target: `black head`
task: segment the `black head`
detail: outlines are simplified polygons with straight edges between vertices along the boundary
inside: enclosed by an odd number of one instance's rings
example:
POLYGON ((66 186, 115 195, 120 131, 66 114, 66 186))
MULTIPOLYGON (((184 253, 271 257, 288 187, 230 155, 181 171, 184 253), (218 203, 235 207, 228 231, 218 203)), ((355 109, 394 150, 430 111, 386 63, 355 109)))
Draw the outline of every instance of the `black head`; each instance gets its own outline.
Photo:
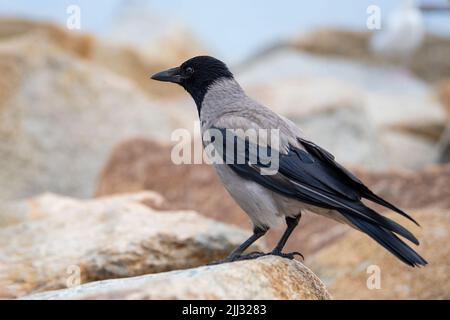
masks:
POLYGON ((216 81, 223 78, 233 78, 233 76, 226 65, 221 61, 209 56, 197 56, 186 61, 178 67, 172 68, 155 74, 150 77, 155 80, 177 83, 189 92, 195 101, 199 110, 200 110, 204 95, 205 95, 209 87, 216 81))

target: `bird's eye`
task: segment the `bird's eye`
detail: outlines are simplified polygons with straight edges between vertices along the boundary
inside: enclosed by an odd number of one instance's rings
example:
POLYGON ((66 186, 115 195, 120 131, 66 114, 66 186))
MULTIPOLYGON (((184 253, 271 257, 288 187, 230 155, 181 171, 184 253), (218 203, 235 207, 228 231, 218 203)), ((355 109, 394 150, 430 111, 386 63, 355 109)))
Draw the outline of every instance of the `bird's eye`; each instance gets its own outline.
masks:
POLYGON ((191 74, 195 71, 194 70, 192 67, 187 67, 185 70, 186 73, 190 75, 191 74))

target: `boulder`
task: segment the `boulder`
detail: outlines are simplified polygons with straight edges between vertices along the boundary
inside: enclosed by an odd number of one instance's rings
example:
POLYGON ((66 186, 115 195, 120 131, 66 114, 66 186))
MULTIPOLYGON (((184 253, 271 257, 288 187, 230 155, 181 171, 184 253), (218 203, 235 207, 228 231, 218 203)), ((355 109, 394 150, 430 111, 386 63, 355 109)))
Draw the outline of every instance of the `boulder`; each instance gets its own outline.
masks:
POLYGON ((356 61, 346 60, 342 58, 316 56, 284 47, 261 56, 238 69, 237 76, 252 97, 292 120, 300 127, 309 138, 326 148, 335 155, 338 160, 348 165, 361 165, 372 169, 405 168, 418 169, 436 161, 436 152, 435 147, 446 125, 446 114, 440 103, 433 98, 433 89, 427 84, 413 75, 396 68, 375 66, 356 61), (414 157, 408 156, 412 152, 414 157), (265 81, 270 78, 270 82, 265 81))
POLYGON ((437 92, 438 98, 444 107, 446 111, 447 115, 447 118, 450 119, 450 78, 444 80, 438 84, 437 88, 437 92))
POLYGON ((440 83, 437 89, 438 93, 438 97, 440 101, 445 108, 447 117, 447 124, 446 128, 442 134, 438 145, 437 158, 440 163, 450 163, 450 79, 446 79, 440 83))
POLYGON ((427 167, 420 171, 402 170, 392 170, 380 172, 373 172, 360 168, 354 170, 354 173, 372 189, 377 194, 401 208, 411 208, 415 209, 422 208, 431 208, 450 209, 450 188, 447 187, 450 185, 450 164, 444 165, 434 165, 427 167))
POLYGON ((65 52, 103 67, 135 83, 145 93, 153 97, 168 97, 181 96, 183 92, 174 86, 169 86, 153 81, 148 81, 148 76, 163 69, 176 65, 188 58, 206 52, 196 38, 191 34, 185 25, 183 29, 171 27, 169 32, 164 32, 164 36, 152 37, 155 27, 145 29, 147 37, 146 47, 141 47, 134 43, 121 41, 120 36, 109 40, 101 39, 90 34, 68 30, 52 23, 16 18, 0 18, 0 41, 28 36, 45 43, 49 43, 65 52))
POLYGON ((42 293, 24 297, 23 299, 128 299, 262 299, 295 300, 323 300, 331 298, 322 282, 306 267, 298 261, 269 256, 253 260, 244 261, 155 274, 125 279, 118 279, 95 282, 72 288, 42 293))
POLYGON ((327 79, 311 76, 305 76, 298 79, 279 80, 269 84, 257 84, 249 87, 249 94, 278 113, 283 115, 296 123, 309 138, 332 152, 340 161, 347 164, 360 165, 375 168, 382 168, 387 166, 387 159, 381 157, 383 149, 378 137, 376 127, 369 117, 368 113, 364 108, 364 94, 355 87, 333 79, 327 79))
MULTIPOLYGON (((385 59, 371 52, 369 46, 369 41, 372 35, 371 32, 358 31, 342 29, 328 28, 320 28, 308 33, 297 36, 292 39, 285 44, 298 50, 326 56, 342 57, 376 65, 382 65, 386 63, 385 59)), ((450 77, 450 63, 448 57, 450 54, 450 42, 449 37, 432 34, 426 34, 421 46, 414 53, 408 67, 415 74, 426 81, 432 83, 450 77)))
MULTIPOLYGON (((0 42, 0 84, 7 83, 0 92, 0 165, 0 185, 9 187, 0 189, 0 199, 24 198, 39 193, 48 191, 73 196, 84 197, 93 195, 94 180, 112 147, 124 138, 137 135, 169 140, 171 132, 176 128, 192 125, 191 118, 165 105, 151 100, 133 82, 87 60, 79 58, 60 49, 41 37, 27 34, 20 37, 13 37, 0 42)), ((147 78, 146 72, 142 70, 141 76, 147 78)), ((192 111, 192 119, 196 115, 193 110, 185 110, 192 111)))
POLYGON ((368 237, 357 231, 351 231, 330 245, 322 249, 315 255, 306 260, 311 268, 324 282, 333 296, 338 299, 450 299, 450 266, 448 260, 450 253, 448 243, 449 239, 450 211, 441 209, 417 209, 410 212, 414 218, 418 220, 422 227, 420 228, 402 219, 402 223, 417 236, 421 243, 417 250, 430 264, 422 268, 411 268, 405 265, 368 237))
MULTIPOLYGON (((18 297, 30 293, 63 288, 92 281, 115 278, 120 278, 199 266, 223 258, 247 238, 250 233, 228 225, 203 217, 192 211, 162 211, 150 208, 162 206, 162 198, 157 194, 150 192, 139 193, 87 200, 80 200, 48 194, 27 200, 28 210, 22 221, 4 226, 0 229, 0 296, 4 298, 18 297)), ((254 245, 250 250, 264 250, 262 246, 254 245)))

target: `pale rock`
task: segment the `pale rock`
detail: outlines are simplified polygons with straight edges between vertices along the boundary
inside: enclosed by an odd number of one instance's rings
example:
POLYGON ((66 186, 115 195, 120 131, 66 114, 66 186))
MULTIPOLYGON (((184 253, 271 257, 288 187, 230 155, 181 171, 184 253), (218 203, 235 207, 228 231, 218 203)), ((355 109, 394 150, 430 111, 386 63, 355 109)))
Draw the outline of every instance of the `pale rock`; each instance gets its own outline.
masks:
MULTIPOLYGON (((4 298, 18 297, 33 292, 64 288, 77 284, 98 280, 127 277, 198 266, 223 258, 247 238, 250 231, 246 231, 203 217, 192 211, 158 211, 148 206, 160 206, 161 196, 151 192, 141 193, 102 198, 91 200, 80 200, 49 194, 45 194, 28 200, 28 211, 22 222, 4 226, 0 230, 0 296, 4 298)), ((263 250, 262 245, 255 245, 249 250, 263 250)))
POLYGON ((434 99, 430 86, 409 73, 393 67, 371 65, 334 57, 319 57, 284 47, 270 51, 238 69, 237 78, 254 98, 297 123, 309 138, 327 149, 335 155, 337 160, 347 165, 362 165, 373 169, 402 168, 417 169, 436 161, 435 146, 446 125, 446 116, 442 105, 434 99), (412 153, 414 157, 408 156, 412 153))
POLYGON ((289 300, 322 300, 331 298, 322 282, 306 267, 300 262, 272 256, 266 256, 258 259, 196 268, 142 276, 133 278, 100 281, 68 289, 42 293, 24 297, 24 299, 175 299, 266 299, 289 300))
POLYGON ((0 167, 0 185, 7 186, 0 189, 0 199, 17 199, 48 191, 86 198, 94 193, 95 178, 113 145, 125 138, 133 136, 141 136, 168 141, 174 129, 192 124, 189 118, 148 98, 133 82, 87 60, 78 58, 52 45, 43 38, 30 35, 25 35, 0 42, 0 83, 7 83, 0 93, 0 167))
POLYGON ((390 217, 401 223, 416 235, 420 242, 419 248, 409 243, 416 250, 429 262, 427 266, 420 268, 412 268, 405 265, 367 236, 357 231, 353 230, 322 249, 314 256, 307 258, 307 263, 324 282, 333 296, 338 299, 450 299, 450 266, 448 258, 450 254, 448 243, 450 234, 450 213, 448 209, 428 208, 427 209, 406 210, 421 224, 421 228, 395 214, 389 214, 390 217))

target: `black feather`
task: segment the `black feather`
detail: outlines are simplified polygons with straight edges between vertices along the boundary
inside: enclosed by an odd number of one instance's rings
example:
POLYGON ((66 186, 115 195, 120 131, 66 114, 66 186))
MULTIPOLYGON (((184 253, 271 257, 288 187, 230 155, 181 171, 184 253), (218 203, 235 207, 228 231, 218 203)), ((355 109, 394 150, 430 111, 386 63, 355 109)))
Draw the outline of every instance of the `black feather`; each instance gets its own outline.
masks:
POLYGON ((394 234, 382 227, 368 222, 354 217, 350 214, 343 211, 340 211, 352 224, 360 230, 367 234, 399 259, 405 263, 413 267, 418 266, 425 266, 428 262, 423 258, 394 234))
POLYGON ((335 174, 340 178, 359 192, 362 197, 372 201, 376 203, 386 207, 400 214, 405 217, 419 226, 418 222, 406 213, 392 204, 376 195, 356 177, 350 172, 334 160, 334 156, 327 151, 313 143, 307 140, 302 139, 298 138, 299 142, 303 145, 308 152, 315 155, 319 159, 327 163, 330 167, 334 168, 335 174))

